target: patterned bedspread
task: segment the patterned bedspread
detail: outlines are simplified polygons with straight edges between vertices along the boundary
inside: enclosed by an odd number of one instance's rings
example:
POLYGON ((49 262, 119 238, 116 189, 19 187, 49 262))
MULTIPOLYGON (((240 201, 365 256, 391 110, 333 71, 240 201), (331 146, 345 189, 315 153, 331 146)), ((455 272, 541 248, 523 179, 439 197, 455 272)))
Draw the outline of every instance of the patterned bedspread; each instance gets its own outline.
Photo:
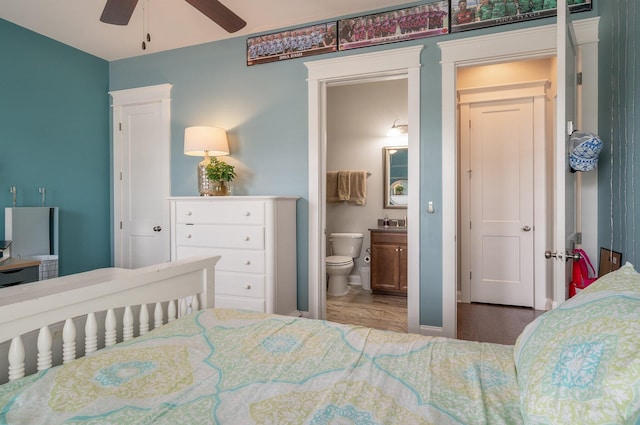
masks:
POLYGON ((86 424, 356 424, 522 424, 512 347, 388 332, 327 322, 225 309, 205 310, 168 324, 143 337, 102 350, 64 366, 58 367, 0 386, 0 423, 17 424, 81 423, 86 424))

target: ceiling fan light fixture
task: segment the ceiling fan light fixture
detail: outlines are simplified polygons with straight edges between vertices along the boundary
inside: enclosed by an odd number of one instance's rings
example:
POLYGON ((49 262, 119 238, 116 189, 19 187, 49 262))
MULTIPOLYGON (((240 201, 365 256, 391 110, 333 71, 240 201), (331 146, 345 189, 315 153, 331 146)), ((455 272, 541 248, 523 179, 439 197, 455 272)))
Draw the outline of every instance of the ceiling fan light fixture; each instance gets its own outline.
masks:
POLYGON ((233 33, 238 31, 246 26, 246 22, 223 4, 216 0, 185 0, 191 5, 203 14, 215 22, 229 33, 233 33))
MULTIPOLYGON (((238 31, 246 26, 246 22, 236 14, 220 2, 216 0, 186 0, 188 3, 228 32, 233 33, 238 31)), ((138 2, 138 0, 107 0, 100 21, 110 24, 126 26, 128 24, 138 2)))
POLYGON ((109 24, 127 26, 138 2, 138 0, 107 0, 99 21, 109 24))

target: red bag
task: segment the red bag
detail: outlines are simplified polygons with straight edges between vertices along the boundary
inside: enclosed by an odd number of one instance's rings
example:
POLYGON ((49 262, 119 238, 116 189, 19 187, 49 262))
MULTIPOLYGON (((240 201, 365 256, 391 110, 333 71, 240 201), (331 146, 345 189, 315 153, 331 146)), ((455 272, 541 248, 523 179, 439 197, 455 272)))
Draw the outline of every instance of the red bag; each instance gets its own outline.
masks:
POLYGON ((588 286, 598 278, 595 275, 595 270, 586 252, 581 249, 575 249, 573 252, 579 254, 581 258, 578 260, 573 260, 572 277, 569 288, 569 297, 572 297, 588 286))

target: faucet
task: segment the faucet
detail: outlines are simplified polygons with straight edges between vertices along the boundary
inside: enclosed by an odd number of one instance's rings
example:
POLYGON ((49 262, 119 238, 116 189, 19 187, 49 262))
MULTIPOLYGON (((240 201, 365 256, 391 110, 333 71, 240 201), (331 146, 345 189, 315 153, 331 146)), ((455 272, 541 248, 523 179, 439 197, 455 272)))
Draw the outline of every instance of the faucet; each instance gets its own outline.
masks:
POLYGON ((393 219, 389 221, 394 222, 395 222, 395 227, 399 227, 399 220, 395 219, 393 219))

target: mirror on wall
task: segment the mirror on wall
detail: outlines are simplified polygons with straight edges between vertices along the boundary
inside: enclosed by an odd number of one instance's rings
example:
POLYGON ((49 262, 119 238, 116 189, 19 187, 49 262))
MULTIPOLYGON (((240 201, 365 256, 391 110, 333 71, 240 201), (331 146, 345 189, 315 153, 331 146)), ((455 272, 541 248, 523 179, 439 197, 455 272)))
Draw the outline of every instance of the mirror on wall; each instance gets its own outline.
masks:
POLYGON ((384 208, 407 208, 409 187, 408 180, 408 147, 403 146, 399 147, 383 147, 385 176, 384 187, 384 208))

